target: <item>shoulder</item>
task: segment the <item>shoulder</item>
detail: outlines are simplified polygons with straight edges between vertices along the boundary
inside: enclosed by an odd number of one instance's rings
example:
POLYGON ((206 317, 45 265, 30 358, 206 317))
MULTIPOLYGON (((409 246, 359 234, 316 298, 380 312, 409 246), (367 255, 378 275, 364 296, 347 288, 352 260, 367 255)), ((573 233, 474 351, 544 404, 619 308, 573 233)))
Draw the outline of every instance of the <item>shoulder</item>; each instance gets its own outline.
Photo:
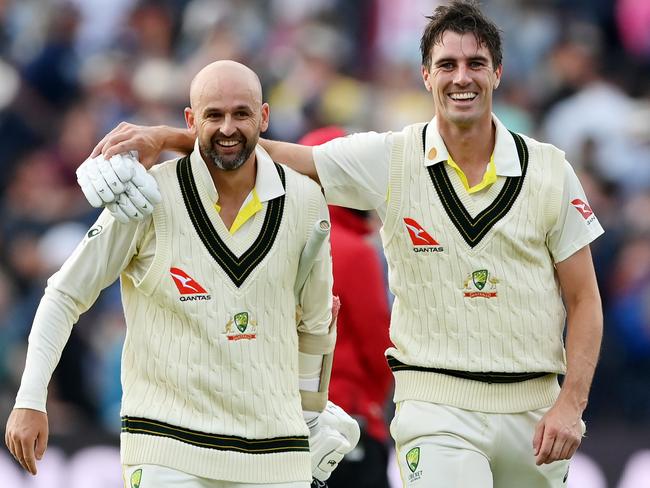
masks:
POLYGON ((414 132, 418 134, 421 134, 422 130, 432 122, 429 121, 427 122, 421 122, 408 125, 402 129, 401 133, 405 133, 405 134, 414 132))
POLYGON ((175 176, 176 172, 177 164, 184 157, 179 157, 155 165, 147 171, 158 180, 164 178, 168 177, 171 175, 175 176))
POLYGON ((538 151, 546 153, 559 154, 564 154, 563 151, 552 144, 540 141, 532 137, 522 133, 515 133, 521 137, 528 147, 529 151, 532 150, 538 151))
POLYGON ((321 188, 315 181, 285 165, 280 163, 275 163, 280 166, 284 173, 286 184, 286 189, 287 193, 296 192, 303 196, 310 197, 322 196, 321 188))
POLYGON ((378 132, 370 131, 366 132, 353 133, 346 136, 337 138, 314 147, 313 150, 314 159, 318 161, 325 158, 343 158, 347 155, 353 155, 371 153, 384 152, 389 149, 392 142, 393 136, 393 132, 378 132))
POLYGON ((564 171, 565 159, 565 155, 564 151, 549 143, 542 142, 524 134, 518 134, 523 140, 528 150, 530 163, 543 165, 545 168, 551 167, 557 171, 564 171))

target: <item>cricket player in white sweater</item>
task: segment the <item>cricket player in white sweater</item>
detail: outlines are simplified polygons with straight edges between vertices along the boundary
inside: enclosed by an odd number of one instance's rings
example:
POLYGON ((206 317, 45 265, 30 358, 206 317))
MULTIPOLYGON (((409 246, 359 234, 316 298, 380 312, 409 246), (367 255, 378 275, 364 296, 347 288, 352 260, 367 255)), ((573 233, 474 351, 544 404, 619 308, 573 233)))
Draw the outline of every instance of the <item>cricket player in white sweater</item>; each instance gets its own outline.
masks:
MULTIPOLYGON (((186 122, 196 141, 191 155, 161 164, 150 175, 140 172, 123 185, 118 179, 97 190, 99 195, 125 190, 130 197, 114 202, 119 221, 106 210, 58 273, 51 277, 33 322, 24 374, 13 411, 7 423, 6 441, 10 451, 26 470, 36 475, 36 460, 44 455, 48 434, 46 407, 47 386, 74 323, 94 302, 101 290, 120 278, 127 330, 122 359, 123 384, 121 454, 127 488, 189 487, 200 488, 308 488, 313 476, 324 482, 343 455, 356 445, 358 428, 353 420, 331 404, 320 424, 318 418, 327 405, 327 387, 335 338, 329 243, 315 248, 304 278, 295 282, 305 264, 300 261, 316 226, 327 222, 327 208, 319 187, 312 180, 278 164, 256 143, 269 122, 269 107, 263 102, 260 81, 250 69, 232 61, 219 61, 205 67, 193 80, 190 92, 191 107, 185 110, 186 122)), ((99 157, 93 164, 125 170, 137 166, 127 155, 108 162, 99 157)))
MULTIPOLYGON (((432 97, 434 118, 396 132, 355 134, 312 148, 276 141, 261 142, 273 157, 321 183, 328 203, 360 209, 376 209, 382 221, 381 236, 389 268, 390 287, 395 296, 390 334, 394 347, 387 351, 388 364, 394 372, 396 415, 391 425, 404 487, 554 488, 566 486, 569 461, 578 448, 586 428, 581 417, 585 409, 602 339, 602 309, 589 244, 603 232, 575 173, 559 149, 508 130, 492 112, 492 99, 503 73, 500 29, 485 17, 473 1, 456 0, 436 8, 421 37, 421 80, 432 97)), ((122 125, 102 140, 96 150, 108 156, 137 148, 144 161, 151 163, 161 148, 189 151, 192 140, 184 131, 165 127, 150 128, 122 125)))

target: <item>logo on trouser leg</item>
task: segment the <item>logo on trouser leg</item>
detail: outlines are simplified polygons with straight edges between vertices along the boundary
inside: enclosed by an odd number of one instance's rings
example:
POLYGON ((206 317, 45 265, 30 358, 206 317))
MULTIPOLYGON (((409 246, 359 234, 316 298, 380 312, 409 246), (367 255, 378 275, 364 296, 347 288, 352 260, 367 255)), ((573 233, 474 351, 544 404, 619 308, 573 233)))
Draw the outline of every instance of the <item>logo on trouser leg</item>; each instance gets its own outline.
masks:
POLYGON ((131 488, 140 488, 140 486, 142 475, 142 469, 140 468, 133 472, 130 478, 130 483, 131 488))
POLYGON ((406 462, 408 467, 411 472, 408 476, 408 481, 413 482, 421 478, 422 470, 417 470, 419 465, 420 455, 420 447, 416 447, 409 450, 406 455, 406 462))

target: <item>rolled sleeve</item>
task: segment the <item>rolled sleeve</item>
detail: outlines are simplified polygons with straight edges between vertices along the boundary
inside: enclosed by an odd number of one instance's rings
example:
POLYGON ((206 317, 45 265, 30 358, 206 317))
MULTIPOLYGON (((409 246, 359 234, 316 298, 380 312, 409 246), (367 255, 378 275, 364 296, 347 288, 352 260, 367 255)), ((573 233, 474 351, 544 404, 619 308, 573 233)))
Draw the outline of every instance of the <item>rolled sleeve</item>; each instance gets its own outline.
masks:
POLYGON ((558 220, 549 233, 547 243, 555 263, 563 261, 585 246, 589 244, 605 232, 590 206, 584 191, 577 176, 569 163, 565 161, 563 196, 561 211, 558 220))

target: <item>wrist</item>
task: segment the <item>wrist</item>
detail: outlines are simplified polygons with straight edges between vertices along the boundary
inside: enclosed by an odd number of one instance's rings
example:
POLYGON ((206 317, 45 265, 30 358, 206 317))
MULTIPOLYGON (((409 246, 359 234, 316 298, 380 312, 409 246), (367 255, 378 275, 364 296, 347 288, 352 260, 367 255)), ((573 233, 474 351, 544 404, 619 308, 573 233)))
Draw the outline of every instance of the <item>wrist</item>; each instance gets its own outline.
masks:
POLYGON ((564 406, 576 412, 578 416, 581 416, 587 406, 587 398, 573 391, 563 389, 557 399, 556 403, 564 406))
POLYGON ((319 424, 319 419, 320 413, 316 412, 303 410, 303 418, 306 424, 310 431, 310 435, 313 435, 320 429, 319 424))

